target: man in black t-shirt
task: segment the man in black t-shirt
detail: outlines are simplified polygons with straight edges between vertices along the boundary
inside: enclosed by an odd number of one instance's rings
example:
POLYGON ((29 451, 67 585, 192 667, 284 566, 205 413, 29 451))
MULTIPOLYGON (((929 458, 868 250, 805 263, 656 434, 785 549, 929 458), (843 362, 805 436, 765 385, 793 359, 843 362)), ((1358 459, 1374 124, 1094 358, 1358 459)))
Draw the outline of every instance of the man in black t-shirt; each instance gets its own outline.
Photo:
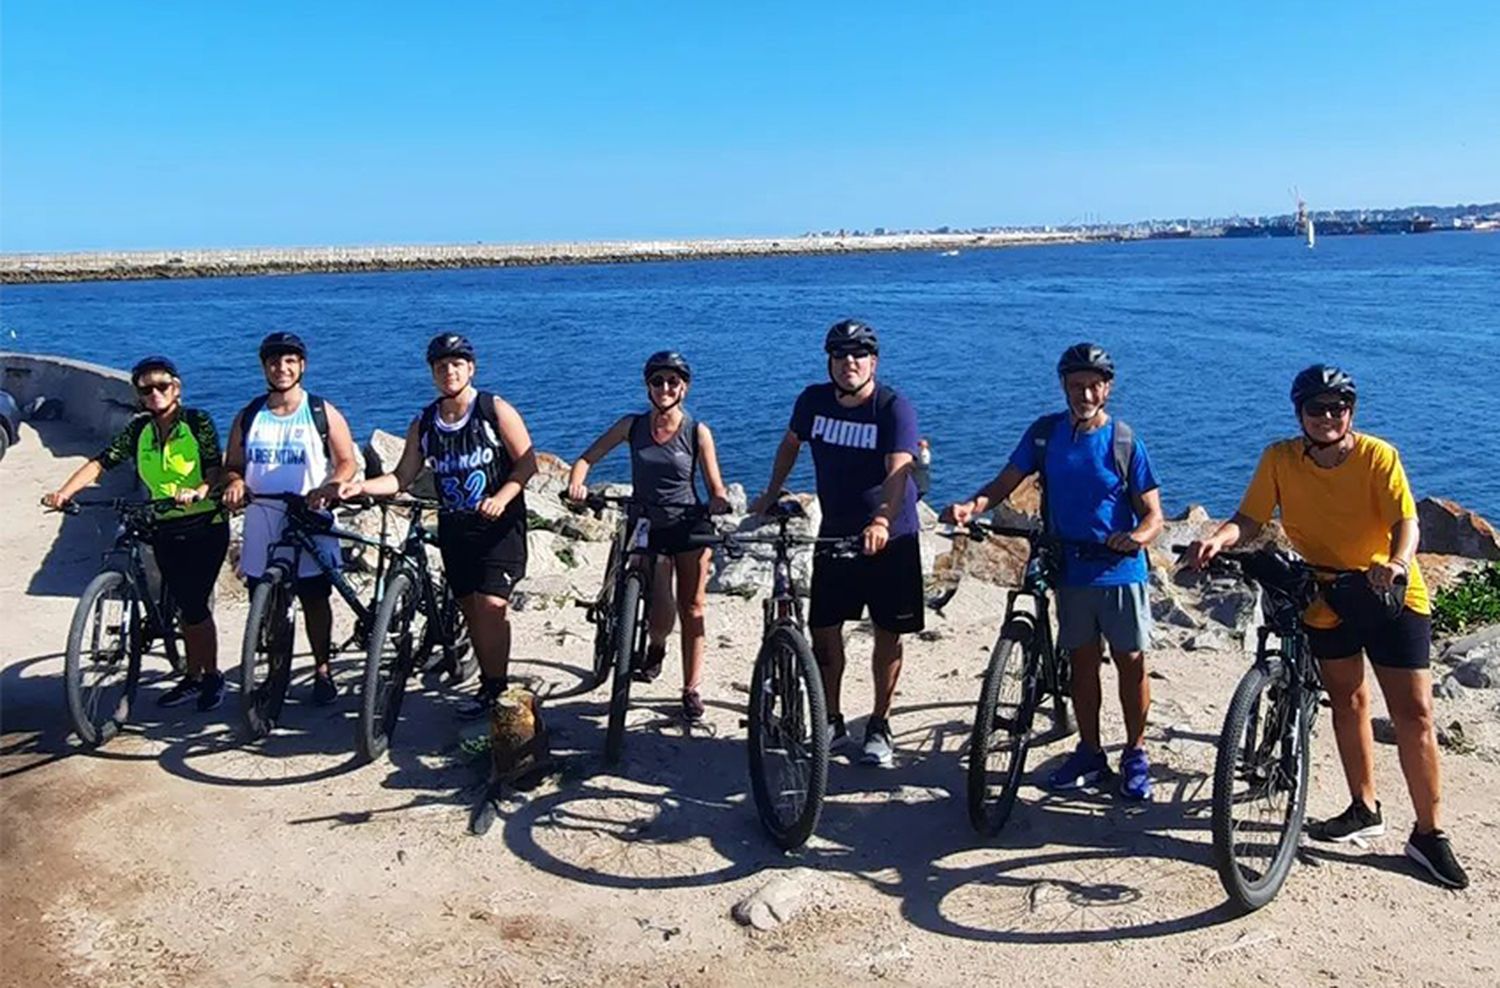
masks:
POLYGON ((752 513, 764 513, 776 501, 804 443, 811 444, 822 520, 821 537, 861 536, 864 555, 853 559, 814 557, 809 623, 827 699, 831 740, 835 745, 847 738, 841 707, 841 683, 845 663, 843 625, 868 613, 874 627, 873 671, 875 699, 860 759, 862 763, 890 768, 895 755, 888 717, 902 663, 901 635, 923 629, 923 597, 913 465, 919 439, 915 410, 905 398, 875 379, 879 348, 874 329, 853 319, 833 325, 825 339, 830 382, 807 387, 797 399, 787 432, 778 450, 767 489, 751 507, 752 513))

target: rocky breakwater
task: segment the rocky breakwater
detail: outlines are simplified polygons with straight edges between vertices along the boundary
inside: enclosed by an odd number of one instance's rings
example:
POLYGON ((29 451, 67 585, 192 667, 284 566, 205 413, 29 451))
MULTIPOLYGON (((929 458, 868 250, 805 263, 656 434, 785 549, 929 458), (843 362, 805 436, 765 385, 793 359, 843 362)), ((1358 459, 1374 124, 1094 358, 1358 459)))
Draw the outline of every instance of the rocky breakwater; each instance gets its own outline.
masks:
MULTIPOLYGON (((1180 567, 1172 548, 1210 533, 1220 521, 1194 505, 1169 521, 1150 553, 1152 610, 1156 622, 1155 649, 1202 653, 1204 660, 1245 662, 1255 649, 1262 617, 1259 591, 1235 578, 1190 572, 1180 567)), ((521 614, 569 608, 596 595, 603 578, 612 538, 620 519, 618 511, 580 512, 563 501, 569 464, 554 454, 539 453, 539 472, 526 493, 530 525, 528 574, 512 603, 521 614)), ((1435 642, 1433 667, 1441 740, 1451 749, 1500 760, 1500 626, 1435 642)), ((967 579, 1009 588, 1020 584, 1029 552, 1026 539, 950 540, 941 535, 935 511, 925 503, 919 505, 923 565, 930 596, 935 601, 967 579)), ((1434 593, 1452 585, 1465 574, 1500 558, 1500 537, 1488 522, 1449 500, 1425 499, 1418 504, 1423 537, 1418 557, 1434 593)), ((751 599, 770 592, 772 554, 766 546, 746 546, 741 554, 714 550, 708 592, 751 599)), ((939 612, 930 613, 925 640, 940 640, 958 626, 999 625, 998 613, 981 613, 960 593, 939 612)), ((995 512, 1000 521, 1020 526, 1037 525, 1039 498, 1035 484, 1026 484, 995 512)), ((763 519, 747 516, 745 490, 731 486, 732 512, 716 521, 720 530, 757 535, 775 530, 763 519)), ((371 471, 390 469, 400 455, 401 438, 378 431, 365 446, 371 471)), ((820 517, 815 496, 798 494, 807 516, 792 525, 798 533, 815 533, 820 517)), ((794 557, 793 575, 800 592, 806 592, 811 570, 811 554, 802 551, 794 557)), ((347 524, 371 533, 379 528, 379 511, 349 514, 347 524)), ((1275 522, 1263 532, 1256 544, 1288 544, 1275 522)), ((359 552, 348 554, 355 573, 369 571, 359 552)), ((628 485, 610 485, 609 493, 629 493, 628 485)))

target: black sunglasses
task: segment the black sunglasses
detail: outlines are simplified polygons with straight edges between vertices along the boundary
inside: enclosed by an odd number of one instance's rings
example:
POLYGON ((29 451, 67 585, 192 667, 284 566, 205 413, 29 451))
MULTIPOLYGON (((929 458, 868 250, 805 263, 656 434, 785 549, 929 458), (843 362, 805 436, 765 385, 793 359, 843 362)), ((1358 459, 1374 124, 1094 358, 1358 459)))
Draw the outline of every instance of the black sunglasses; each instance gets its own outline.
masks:
POLYGON ((175 382, 171 381, 157 382, 137 385, 135 389, 139 396, 144 397, 152 393, 166 393, 174 386, 175 382))
POLYGON ((1313 401, 1304 404, 1302 411, 1304 415, 1314 418, 1324 417, 1329 418, 1340 418, 1352 408, 1352 404, 1346 401, 1326 402, 1313 401))
POLYGON ((658 375, 649 379, 648 385, 653 388, 661 388, 669 386, 676 387, 682 384, 683 379, 677 376, 672 376, 658 375))
POLYGON ((862 359, 873 355, 875 351, 865 348, 854 348, 854 349, 835 350, 830 356, 836 360, 848 357, 852 357, 856 359, 862 359))

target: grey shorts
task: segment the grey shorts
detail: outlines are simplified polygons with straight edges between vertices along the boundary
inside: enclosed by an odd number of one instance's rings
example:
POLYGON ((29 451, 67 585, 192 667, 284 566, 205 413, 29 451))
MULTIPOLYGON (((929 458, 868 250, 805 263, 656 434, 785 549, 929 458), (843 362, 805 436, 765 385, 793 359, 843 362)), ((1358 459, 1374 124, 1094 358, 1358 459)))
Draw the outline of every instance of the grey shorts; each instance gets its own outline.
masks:
POLYGON ((1060 647, 1071 650, 1095 643, 1101 636, 1107 641, 1111 654, 1144 651, 1149 647, 1152 628, 1152 619, 1145 583, 1118 586, 1094 587, 1057 587, 1058 643, 1060 647))

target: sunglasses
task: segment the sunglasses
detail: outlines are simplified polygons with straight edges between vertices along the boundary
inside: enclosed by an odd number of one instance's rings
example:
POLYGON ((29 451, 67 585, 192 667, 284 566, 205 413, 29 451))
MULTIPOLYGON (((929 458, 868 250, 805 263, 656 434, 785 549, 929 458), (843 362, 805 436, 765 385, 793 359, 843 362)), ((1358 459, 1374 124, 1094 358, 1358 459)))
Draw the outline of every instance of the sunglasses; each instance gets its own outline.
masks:
POLYGON ((668 376, 658 375, 649 379, 648 385, 653 388, 676 388, 681 386, 683 382, 681 378, 676 376, 668 376))
POLYGON ((1321 402, 1316 401, 1306 403, 1302 409, 1304 415, 1311 418, 1330 418, 1335 419, 1340 418, 1352 408, 1351 403, 1345 401, 1331 402, 1321 402))
POLYGON ((158 393, 165 394, 173 387, 175 382, 169 381, 137 385, 135 389, 139 396, 144 397, 154 393, 158 393))
POLYGON ((866 349, 838 350, 831 354, 832 359, 837 360, 849 358, 857 359, 863 359, 872 355, 873 351, 866 349))

